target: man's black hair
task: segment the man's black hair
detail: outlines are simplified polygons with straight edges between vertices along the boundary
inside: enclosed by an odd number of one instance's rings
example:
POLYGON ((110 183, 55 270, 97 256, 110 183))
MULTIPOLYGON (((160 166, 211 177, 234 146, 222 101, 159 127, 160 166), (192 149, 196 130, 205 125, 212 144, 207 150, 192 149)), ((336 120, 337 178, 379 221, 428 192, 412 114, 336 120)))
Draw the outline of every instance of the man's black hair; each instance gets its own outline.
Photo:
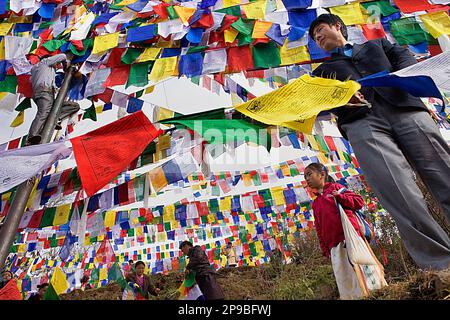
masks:
POLYGON ((132 260, 128 260, 128 264, 129 263, 133 264, 134 261, 132 260))
POLYGON ((189 241, 185 240, 187 241, 183 241, 180 245, 179 248, 180 250, 186 245, 190 247, 193 247, 193 244, 189 241))
POLYGON ((135 263, 135 267, 136 269, 139 265, 143 265, 145 268, 145 263, 142 261, 138 261, 135 263))
POLYGON ((339 23, 341 26, 340 30, 343 36, 348 41, 348 37, 347 28, 345 24, 342 19, 338 16, 333 14, 322 14, 316 18, 311 24, 309 28, 309 33, 310 37, 314 40, 314 31, 316 27, 323 23, 327 23, 330 27, 339 23))

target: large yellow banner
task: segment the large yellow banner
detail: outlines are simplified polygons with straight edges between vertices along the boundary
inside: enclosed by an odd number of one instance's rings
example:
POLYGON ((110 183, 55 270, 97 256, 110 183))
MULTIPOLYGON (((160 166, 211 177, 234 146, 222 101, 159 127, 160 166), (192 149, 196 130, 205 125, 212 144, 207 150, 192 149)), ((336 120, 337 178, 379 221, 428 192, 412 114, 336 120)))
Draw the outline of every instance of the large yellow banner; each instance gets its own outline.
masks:
POLYGON ((299 131, 307 133, 311 133, 317 115, 322 111, 329 110, 347 104, 356 91, 360 89, 360 84, 354 81, 350 81, 342 82, 337 80, 314 77, 305 74, 296 80, 281 88, 237 106, 235 109, 245 115, 263 123, 271 125, 281 125, 299 131))

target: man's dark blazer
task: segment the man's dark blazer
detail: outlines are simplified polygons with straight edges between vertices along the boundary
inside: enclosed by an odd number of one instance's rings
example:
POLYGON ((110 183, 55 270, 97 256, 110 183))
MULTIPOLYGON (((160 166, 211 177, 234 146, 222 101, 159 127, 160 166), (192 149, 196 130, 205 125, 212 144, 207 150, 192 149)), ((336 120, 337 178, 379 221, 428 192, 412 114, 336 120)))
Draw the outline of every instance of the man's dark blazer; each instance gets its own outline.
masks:
MULTIPOLYGON (((342 54, 336 53, 332 53, 331 58, 320 65, 314 70, 313 75, 319 77, 335 79, 342 81, 350 80, 356 80, 385 70, 392 72, 399 70, 414 64, 417 62, 408 49, 393 44, 384 38, 370 40, 363 44, 354 44, 353 47, 352 57, 348 57, 342 54)), ((359 90, 364 96, 367 101, 374 105, 380 100, 375 101, 375 92, 392 105, 400 107, 419 108, 427 110, 425 106, 420 99, 409 94, 397 88, 381 87, 364 87, 359 90)), ((359 108, 349 108, 340 107, 330 111, 338 116, 338 127, 345 138, 346 136, 341 127, 342 124, 351 122, 364 116, 369 111, 367 107, 359 108)))

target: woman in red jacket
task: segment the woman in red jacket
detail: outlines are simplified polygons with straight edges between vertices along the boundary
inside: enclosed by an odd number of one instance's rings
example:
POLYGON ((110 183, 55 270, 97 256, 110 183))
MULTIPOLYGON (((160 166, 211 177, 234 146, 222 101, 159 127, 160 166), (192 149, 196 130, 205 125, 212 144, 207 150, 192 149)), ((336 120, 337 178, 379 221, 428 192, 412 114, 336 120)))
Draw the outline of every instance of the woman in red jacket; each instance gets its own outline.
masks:
POLYGON ((361 288, 359 284, 357 276, 348 258, 347 251, 345 247, 345 238, 339 211, 335 201, 337 201, 344 209, 351 223, 359 233, 359 226, 355 215, 353 211, 361 209, 364 205, 364 201, 362 197, 352 192, 347 190, 340 184, 332 182, 332 178, 329 177, 325 166, 319 163, 312 163, 306 167, 304 173, 307 184, 317 196, 313 201, 312 206, 315 222, 315 226, 321 248, 324 256, 331 258, 333 269, 341 299, 357 299, 363 296, 361 288))

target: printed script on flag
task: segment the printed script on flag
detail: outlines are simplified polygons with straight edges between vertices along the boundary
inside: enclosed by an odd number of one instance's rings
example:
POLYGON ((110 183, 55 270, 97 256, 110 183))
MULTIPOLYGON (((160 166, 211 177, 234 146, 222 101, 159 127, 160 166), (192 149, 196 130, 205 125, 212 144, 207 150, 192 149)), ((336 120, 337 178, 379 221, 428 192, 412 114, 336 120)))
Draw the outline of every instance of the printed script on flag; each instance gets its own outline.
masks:
POLYGON ((329 110, 346 104, 360 87, 358 83, 354 81, 348 81, 344 82, 337 80, 314 77, 305 74, 296 80, 285 86, 272 92, 251 100, 236 107, 236 110, 258 121, 272 125, 280 125, 304 132, 311 133, 317 115, 322 111, 329 110))
POLYGON ((88 196, 93 195, 122 171, 135 159, 142 153, 146 146, 158 136, 162 131, 157 130, 141 110, 105 126, 81 136, 71 139, 76 162, 83 186, 88 196))

